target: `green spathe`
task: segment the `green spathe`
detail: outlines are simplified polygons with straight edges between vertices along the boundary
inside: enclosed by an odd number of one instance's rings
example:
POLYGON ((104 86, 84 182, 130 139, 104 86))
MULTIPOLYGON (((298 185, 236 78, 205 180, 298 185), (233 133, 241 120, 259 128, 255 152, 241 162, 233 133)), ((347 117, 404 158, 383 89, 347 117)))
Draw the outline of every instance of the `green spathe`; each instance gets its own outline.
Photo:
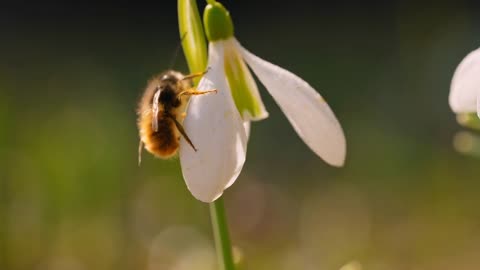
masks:
POLYGON ((229 13, 222 4, 214 1, 208 1, 210 2, 205 9, 203 18, 206 35, 208 40, 211 41, 225 40, 233 37, 234 33, 233 23, 229 13))
MULTIPOLYGON (((203 30, 202 24, 198 10, 197 5, 195 0, 178 0, 178 12, 179 30, 182 41, 182 46, 188 65, 190 72, 193 73, 202 72, 206 70, 207 64, 207 47, 203 30)), ((199 78, 193 80, 198 83, 199 78)))

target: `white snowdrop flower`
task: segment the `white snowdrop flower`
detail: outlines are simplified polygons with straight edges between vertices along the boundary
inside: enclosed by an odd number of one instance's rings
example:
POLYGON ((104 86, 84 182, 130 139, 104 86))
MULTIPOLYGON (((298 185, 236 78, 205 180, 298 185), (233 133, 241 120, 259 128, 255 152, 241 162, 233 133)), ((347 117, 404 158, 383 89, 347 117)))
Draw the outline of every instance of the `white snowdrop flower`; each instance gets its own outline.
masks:
POLYGON ((480 117, 480 49, 477 49, 468 54, 461 62, 456 69, 451 84, 449 99, 450 106, 455 113, 477 113, 480 117))
POLYGON ((316 154, 329 164, 335 166, 343 166, 346 154, 346 140, 342 129, 336 117, 324 99, 306 82, 296 75, 278 66, 264 60, 246 50, 236 39, 233 34, 233 25, 229 13, 220 3, 210 1, 204 12, 204 27, 209 44, 208 53, 208 71, 197 87, 199 91, 217 89, 217 94, 198 96, 191 99, 184 122, 184 128, 198 150, 195 152, 182 137, 180 148, 180 159, 184 178, 191 193, 198 199, 205 202, 212 202, 220 196, 226 188, 232 185, 240 173, 245 162, 248 136, 250 127, 250 121, 265 119, 268 115, 260 96, 255 82, 247 66, 247 64, 279 106, 299 136, 309 147, 316 154))

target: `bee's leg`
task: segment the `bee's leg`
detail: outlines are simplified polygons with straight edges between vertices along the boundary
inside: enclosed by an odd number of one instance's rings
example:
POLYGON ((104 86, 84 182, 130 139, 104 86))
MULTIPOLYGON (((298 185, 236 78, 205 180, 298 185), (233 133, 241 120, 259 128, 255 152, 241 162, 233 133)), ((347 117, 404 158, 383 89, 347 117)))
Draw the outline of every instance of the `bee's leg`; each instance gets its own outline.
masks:
POLYGON ((186 80, 188 80, 198 77, 205 75, 209 70, 211 68, 206 68, 208 69, 202 72, 193 73, 185 76, 181 79, 181 81, 186 80))
POLYGON ((193 88, 188 90, 187 90, 185 94, 188 95, 201 95, 211 93, 217 93, 217 89, 206 90, 202 91, 198 91, 197 89, 193 88))
POLYGON ((185 139, 188 143, 194 150, 196 152, 197 150, 188 136, 185 131, 182 125, 177 121, 175 117, 171 116, 170 117, 174 122, 177 128, 181 134, 185 139))
POLYGON ((142 165, 141 164, 142 157, 143 143, 141 139, 140 139, 139 143, 138 154, 138 166, 142 165))
POLYGON ((176 96, 181 97, 183 95, 190 95, 188 96, 195 95, 201 95, 211 93, 217 93, 217 89, 214 89, 202 91, 198 91, 198 90, 194 88, 191 88, 189 89, 181 92, 176 96))

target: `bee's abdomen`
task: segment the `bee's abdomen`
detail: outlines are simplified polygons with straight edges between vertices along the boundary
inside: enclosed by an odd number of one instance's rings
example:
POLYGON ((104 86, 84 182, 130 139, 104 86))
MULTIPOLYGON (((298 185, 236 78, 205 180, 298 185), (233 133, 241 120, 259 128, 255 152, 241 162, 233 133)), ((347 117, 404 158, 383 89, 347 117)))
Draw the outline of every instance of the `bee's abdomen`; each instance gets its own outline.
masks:
POLYGON ((155 132, 152 128, 151 121, 145 121, 142 125, 143 130, 142 139, 144 143, 147 150, 156 156, 160 158, 167 158, 171 157, 176 154, 179 147, 179 137, 176 131, 175 125, 172 119, 166 118, 162 118, 158 120, 158 131, 155 132))

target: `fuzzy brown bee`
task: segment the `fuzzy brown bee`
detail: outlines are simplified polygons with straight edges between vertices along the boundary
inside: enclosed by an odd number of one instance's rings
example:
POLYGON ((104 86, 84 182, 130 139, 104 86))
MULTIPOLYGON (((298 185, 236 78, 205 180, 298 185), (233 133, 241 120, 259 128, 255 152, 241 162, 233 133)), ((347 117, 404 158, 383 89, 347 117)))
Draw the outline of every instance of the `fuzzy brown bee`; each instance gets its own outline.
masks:
POLYGON ((151 79, 148 84, 140 101, 137 112, 138 116, 137 123, 140 137, 139 150, 139 165, 141 161, 141 153, 144 145, 145 149, 157 157, 166 159, 175 155, 179 147, 180 136, 183 136, 192 148, 196 151, 195 147, 183 128, 182 123, 185 116, 185 108, 191 95, 200 95, 212 92, 216 92, 216 90, 200 91, 192 87, 191 79, 197 77, 202 76, 206 72, 191 74, 186 76, 179 72, 172 70, 168 70, 151 79))

